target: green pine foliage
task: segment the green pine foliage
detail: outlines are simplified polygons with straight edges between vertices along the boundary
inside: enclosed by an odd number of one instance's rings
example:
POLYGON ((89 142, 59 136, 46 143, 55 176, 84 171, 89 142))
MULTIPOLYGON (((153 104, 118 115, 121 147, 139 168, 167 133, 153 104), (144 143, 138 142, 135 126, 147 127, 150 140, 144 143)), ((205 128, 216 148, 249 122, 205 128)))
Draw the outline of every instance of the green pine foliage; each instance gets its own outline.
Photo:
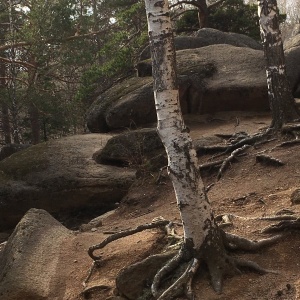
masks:
MULTIPOLYGON (((209 19, 209 27, 217 29, 226 32, 232 32, 245 34, 257 40, 261 39, 260 38, 259 26, 257 12, 257 5, 252 5, 244 4, 243 0, 226 0, 220 5, 210 10, 209 19)), ((189 28, 199 28, 198 20, 198 16, 197 11, 187 11, 176 23, 176 29, 189 28)))
POLYGON ((82 77, 82 83, 77 95, 77 99, 81 99, 84 103, 90 103, 93 99, 96 85, 100 91, 104 90, 120 78, 132 75, 134 71, 140 52, 144 48, 148 41, 145 12, 144 5, 144 1, 137 1, 109 0, 108 5, 112 10, 112 21, 117 29, 110 32, 110 34, 106 37, 106 41, 98 53, 98 58, 88 71, 84 73, 82 77))

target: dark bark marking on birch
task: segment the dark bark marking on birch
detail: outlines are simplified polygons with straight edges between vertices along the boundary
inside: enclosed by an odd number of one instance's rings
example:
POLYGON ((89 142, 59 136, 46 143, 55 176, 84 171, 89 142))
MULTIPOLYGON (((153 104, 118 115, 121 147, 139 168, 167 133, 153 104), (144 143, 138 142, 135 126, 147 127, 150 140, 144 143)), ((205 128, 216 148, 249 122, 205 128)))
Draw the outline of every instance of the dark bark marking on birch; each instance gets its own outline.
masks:
POLYGON ((164 4, 164 1, 159 1, 155 3, 154 6, 155 7, 159 7, 163 8, 164 4))

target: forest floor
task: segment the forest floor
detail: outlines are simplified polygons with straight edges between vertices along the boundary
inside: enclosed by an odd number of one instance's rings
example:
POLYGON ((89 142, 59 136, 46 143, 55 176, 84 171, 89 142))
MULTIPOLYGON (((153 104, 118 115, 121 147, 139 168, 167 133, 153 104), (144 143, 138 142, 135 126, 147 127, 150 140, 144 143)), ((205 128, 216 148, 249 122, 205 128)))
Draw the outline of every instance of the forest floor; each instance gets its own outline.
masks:
MULTIPOLYGON (((208 193, 215 215, 226 214, 233 214, 243 218, 233 218, 232 225, 225 227, 225 231, 255 240, 271 236, 266 234, 262 234, 261 230, 274 222, 255 219, 264 216, 274 215, 286 209, 300 215, 300 205, 292 205, 290 198, 293 191, 300 187, 300 144, 293 145, 286 147, 276 147, 286 139, 282 136, 272 141, 257 147, 252 147, 226 170, 220 180, 216 182, 217 168, 203 174, 205 186, 215 183, 208 193), (283 166, 267 166, 256 162, 256 154, 261 151, 272 149, 271 155, 284 162, 283 166)), ((64 284, 65 294, 64 299, 80 299, 79 294, 84 289, 82 285, 92 261, 87 254, 86 249, 108 237, 108 232, 115 232, 151 222, 154 218, 161 216, 166 219, 179 222, 180 219, 172 186, 167 177, 161 185, 156 185, 154 179, 150 176, 136 182, 132 187, 128 195, 115 212, 103 220, 103 226, 97 228, 95 232, 79 233, 75 236, 74 240, 65 245, 62 251, 69 254, 61 262, 58 272, 68 272, 68 281, 64 284)), ((279 273, 269 273, 265 275, 248 272, 224 280, 223 294, 217 295, 212 288, 205 268, 200 270, 194 280, 193 286, 197 299, 210 300, 225 299, 229 300, 264 299, 269 300, 300 299, 300 233, 292 232, 274 245, 256 252, 236 252, 231 255, 253 260, 266 269, 271 269, 279 273)), ((141 260, 152 254, 159 253, 167 245, 162 233, 157 229, 153 229, 127 237, 111 243, 97 253, 103 255, 101 267, 94 272, 87 286, 100 285, 107 286, 104 290, 93 295, 88 299, 110 299, 115 292, 115 279, 119 271, 126 266, 141 260)), ((252 134, 269 125, 271 116, 267 113, 228 112, 209 116, 197 117, 190 117, 187 121, 193 139, 218 134, 232 134, 243 131, 252 134)), ((213 156, 212 154, 200 156, 200 163, 205 163, 213 156)))

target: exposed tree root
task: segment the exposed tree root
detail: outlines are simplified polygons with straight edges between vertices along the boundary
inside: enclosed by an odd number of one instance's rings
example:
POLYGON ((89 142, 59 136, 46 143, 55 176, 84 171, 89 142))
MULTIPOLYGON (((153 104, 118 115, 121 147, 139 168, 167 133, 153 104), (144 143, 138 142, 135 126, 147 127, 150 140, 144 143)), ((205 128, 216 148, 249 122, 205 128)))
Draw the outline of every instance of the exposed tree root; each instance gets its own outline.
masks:
POLYGON ((276 215, 274 216, 268 216, 257 218, 257 220, 276 221, 291 220, 297 220, 298 218, 297 216, 291 215, 276 215))
MULTIPOLYGON (((189 300, 194 300, 194 295, 192 289, 192 280, 198 269, 199 265, 199 260, 195 258, 189 263, 189 264, 185 271, 172 285, 159 295, 159 293, 157 290, 157 296, 155 296, 153 288, 151 288, 153 296, 157 298, 157 300, 169 300, 173 299, 184 291, 185 296, 189 300)), ((180 262, 179 260, 178 264, 179 266, 180 262)))
MULTIPOLYGON (((186 259, 183 246, 177 255, 172 258, 164 267, 159 270, 154 278, 151 290, 154 297, 159 300, 171 300, 180 294, 184 293, 187 299, 191 300, 195 298, 192 291, 192 280, 199 266, 200 262, 199 258, 191 258, 185 270, 179 278, 165 290, 162 292, 159 288, 164 278, 170 273, 174 274, 175 269, 186 263, 186 259)), ((214 266, 210 265, 209 270, 211 277, 212 284, 216 292, 220 293, 222 289, 223 277, 227 274, 241 274, 242 270, 246 268, 261 274, 265 274, 274 271, 263 268, 254 262, 230 256, 225 253, 220 258, 216 260, 214 266), (221 258, 223 268, 220 268, 218 262, 221 258)), ((225 248, 232 250, 243 250, 254 251, 271 245, 278 241, 283 236, 279 235, 271 238, 258 241, 252 241, 232 234, 228 234, 222 231, 222 238, 225 248)), ((204 259, 200 254, 201 260, 204 259)))
POLYGON ((254 241, 235 235, 236 234, 225 233, 225 237, 224 242, 226 248, 233 250, 240 249, 238 250, 252 251, 256 251, 260 249, 271 245, 275 243, 280 240, 283 236, 281 235, 277 235, 270 238, 262 239, 258 241, 254 241))
POLYGON ((273 224, 266 227, 261 231, 264 233, 270 233, 286 231, 295 230, 299 230, 300 228, 300 218, 296 218, 298 219, 290 220, 286 220, 282 221, 277 224, 273 224))
MULTIPOLYGON (((192 280, 200 265, 200 261, 207 262, 213 288, 219 293, 222 289, 223 279, 225 275, 241 274, 242 269, 248 269, 263 274, 275 271, 263 268, 254 262, 235 257, 229 256, 224 249, 217 253, 221 254, 217 259, 213 259, 209 262, 206 261, 207 255, 202 256, 202 250, 196 255, 186 251, 186 246, 182 244, 178 254, 169 260, 155 275, 151 287, 151 291, 155 299, 160 300, 170 300, 174 299, 181 294, 185 294, 186 298, 190 300, 195 299, 192 289, 192 280), (167 288, 161 288, 162 284, 169 274, 177 274, 181 268, 181 275, 167 288), (183 272, 182 267, 185 267, 183 272)), ((114 234, 98 244, 90 247, 88 251, 89 255, 94 261, 86 279, 84 282, 85 287, 94 269, 100 266, 100 256, 95 256, 93 252, 104 247, 111 242, 147 229, 161 227, 165 227, 167 234, 173 236, 178 239, 183 239, 177 235, 171 222, 161 219, 154 219, 151 223, 139 226, 134 229, 130 229, 114 234)), ((228 251, 234 251, 238 250, 247 251, 255 251, 273 244, 280 240, 283 236, 283 234, 278 235, 257 241, 253 241, 233 234, 227 233, 220 229, 221 242, 228 251)), ((273 228, 263 232, 271 232, 283 230, 286 228, 300 228, 300 219, 296 219, 282 222, 273 228)), ((84 290, 81 295, 86 295, 96 289, 103 289, 103 286, 93 286, 84 290)), ((271 218, 286 218, 295 217, 291 215, 278 215, 271 218)), ((238 216, 232 215, 226 215, 229 221, 238 216)), ((266 217, 267 221, 271 217, 266 217)), ((261 218, 252 218, 255 219, 263 219, 261 218)), ((219 215, 216 219, 221 217, 219 215)))
POLYGON ((257 148, 257 147, 267 143, 269 143, 273 141, 277 140, 277 138, 272 138, 268 139, 256 142, 254 145, 255 148, 257 148))
POLYGON ((253 145, 259 141, 260 141, 266 138, 270 132, 270 130, 267 130, 267 131, 263 133, 259 133, 255 134, 252 136, 246 136, 246 137, 242 139, 237 141, 238 142, 232 141, 232 145, 229 146, 225 152, 225 154, 235 150, 236 149, 240 148, 245 145, 253 145))
MULTIPOLYGON (((93 260, 93 262, 88 272, 88 274, 86 278, 83 283, 83 285, 85 288, 93 272, 96 268, 100 267, 101 263, 101 256, 96 256, 92 253, 97 250, 101 249, 110 243, 124 237, 149 229, 166 226, 166 228, 167 234, 171 233, 171 226, 173 226, 173 223, 160 217, 155 219, 150 223, 148 224, 141 225, 133 229, 129 229, 116 233, 113 234, 100 243, 92 246, 88 249, 88 253, 89 255, 93 260)), ((172 232, 175 237, 175 233, 173 230, 172 232)), ((85 291, 89 290, 89 288, 88 287, 85 291)), ((96 286, 92 288, 97 288, 97 286, 96 286)))
POLYGON ((200 146, 196 147, 196 151, 197 155, 200 155, 204 153, 214 153, 222 151, 223 152, 227 150, 228 146, 229 145, 222 145, 216 144, 218 145, 200 146))
POLYGON ((100 243, 92 246, 88 249, 88 253, 90 257, 94 260, 100 260, 102 256, 96 256, 93 254, 95 250, 97 250, 101 249, 107 245, 108 244, 116 240, 136 233, 149 229, 165 226, 169 223, 169 221, 162 219, 158 219, 160 220, 153 220, 153 222, 148 224, 141 225, 133 229, 125 230, 117 233, 110 236, 100 243))
POLYGON ((90 293, 94 292, 95 291, 107 290, 111 289, 111 287, 106 285, 94 285, 96 286, 92 286, 87 288, 81 292, 81 294, 84 298, 88 298, 90 293))
POLYGON ((223 164, 224 160, 222 159, 223 160, 219 160, 210 162, 203 164, 202 163, 199 167, 200 171, 203 170, 210 169, 216 167, 218 167, 223 164))
POLYGON ((256 155, 256 161, 263 164, 267 165, 278 166, 282 166, 285 164, 282 161, 271 156, 264 154, 258 154, 260 155, 256 155))
POLYGON ((155 182, 157 185, 162 184, 162 180, 166 178, 167 177, 163 175, 163 173, 167 168, 167 166, 163 166, 165 167, 160 168, 158 175, 155 181, 155 182))
POLYGON ((289 133, 295 131, 299 131, 300 129, 300 124, 298 123, 287 123, 283 125, 281 129, 282 133, 289 133))
POLYGON ((250 147, 251 147, 250 145, 246 144, 241 147, 234 150, 229 157, 225 159, 221 166, 217 175, 217 180, 219 180, 222 176, 225 171, 229 165, 236 157, 236 156, 250 147))
POLYGON ((292 146, 295 145, 300 144, 300 139, 295 139, 293 140, 284 142, 278 145, 280 147, 292 146))
POLYGON ((293 212, 288 210, 284 210, 282 214, 273 215, 261 217, 244 217, 233 214, 222 214, 215 217, 216 222, 218 222, 218 226, 221 227, 225 227, 231 225, 233 225, 233 219, 251 220, 272 221, 289 221, 289 220, 293 221, 298 220, 299 216, 297 216, 293 215, 293 212))
POLYGON ((95 262, 94 260, 88 272, 88 274, 86 278, 83 283, 83 285, 85 288, 94 270, 95 269, 99 267, 100 267, 100 262, 99 260, 95 260, 95 262))
MULTIPOLYGON (((192 289, 192 280, 198 269, 200 262, 198 259, 194 258, 190 261, 185 271, 174 283, 163 292, 159 293, 159 284, 167 274, 174 271, 184 260, 181 250, 178 254, 165 265, 156 275, 151 288, 153 296, 158 300, 171 300, 183 293, 184 293, 187 299, 194 300, 194 295, 192 289)), ((251 261, 229 256, 225 253, 224 260, 226 260, 227 270, 223 270, 223 272, 211 270, 211 276, 212 284, 217 293, 221 293, 223 281, 223 276, 228 273, 242 274, 242 270, 246 268, 260 274, 275 273, 274 271, 263 268, 256 263, 251 261)), ((257 242, 250 241, 246 239, 235 236, 235 242, 239 239, 240 245, 239 249, 246 250, 246 249, 253 250, 257 250, 275 243, 280 238, 268 239, 257 242)), ((220 268, 217 265, 216 269, 220 268)))
POLYGON ((241 271, 241 269, 246 268, 250 270, 254 271, 262 275, 264 274, 271 273, 277 273, 276 271, 263 268, 256 263, 252 261, 247 260, 238 258, 234 257, 236 258, 230 259, 233 260, 233 263, 237 269, 241 271))

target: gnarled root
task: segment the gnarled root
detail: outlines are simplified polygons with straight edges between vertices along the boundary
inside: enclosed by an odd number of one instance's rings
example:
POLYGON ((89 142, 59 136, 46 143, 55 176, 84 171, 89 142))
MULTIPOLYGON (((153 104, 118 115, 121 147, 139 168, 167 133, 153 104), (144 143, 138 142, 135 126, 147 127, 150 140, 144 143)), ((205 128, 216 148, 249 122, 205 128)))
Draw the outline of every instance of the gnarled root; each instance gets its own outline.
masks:
MULTIPOLYGON (((159 300, 169 300, 173 299, 180 294, 184 293, 187 299, 194 299, 194 297, 191 286, 193 277, 199 267, 200 259, 194 257, 189 260, 189 262, 181 276, 163 292, 159 288, 160 284, 167 275, 176 271, 174 270, 187 262, 184 255, 184 245, 180 252, 163 267, 159 270, 154 278, 151 290, 154 297, 159 300)), ((208 258, 208 254, 204 254, 199 253, 199 257, 207 264, 211 278, 212 286, 217 293, 222 293, 223 278, 227 275, 241 274, 243 269, 248 269, 260 274, 275 273, 274 271, 263 268, 256 263, 252 261, 230 256, 220 247, 216 252, 211 253, 211 257, 208 258), (216 253, 218 257, 216 259, 216 253)), ((254 241, 221 231, 220 231, 224 247, 230 250, 239 250, 256 251, 262 248, 272 245, 281 239, 283 235, 279 235, 269 238, 263 239, 258 241, 254 241)))
POLYGON ((110 236, 106 239, 100 243, 95 245, 91 246, 88 251, 89 256, 94 260, 98 260, 102 257, 100 256, 95 256, 94 253, 95 250, 101 249, 111 242, 124 237, 149 229, 165 226, 170 223, 170 221, 162 219, 163 220, 160 219, 158 220, 148 224, 141 225, 133 229, 125 230, 114 234, 110 236))
POLYGON ((250 147, 251 147, 250 145, 246 144, 241 147, 234 150, 229 157, 225 159, 221 166, 217 175, 217 180, 219 180, 222 176, 225 171, 230 164, 235 158, 236 156, 250 147))
POLYGON ((280 223, 270 225, 266 227, 261 231, 264 233, 270 233, 283 231, 292 230, 299 230, 300 228, 300 218, 298 218, 294 220, 286 220, 279 222, 280 223))
POLYGON ((184 256, 184 251, 185 250, 181 249, 178 254, 173 257, 168 263, 159 270, 155 276, 151 287, 151 291, 156 300, 170 300, 179 295, 183 292, 189 300, 194 300, 194 295, 192 289, 192 281, 194 276, 198 269, 199 265, 199 260, 195 258, 191 259, 182 275, 170 286, 162 292, 158 289, 164 277, 173 271, 177 268, 183 263, 185 262, 184 256))
MULTIPOLYGON (((191 250, 187 245, 183 243, 177 255, 172 258, 162 267, 158 270, 152 282, 151 292, 155 299, 160 300, 170 300, 174 299, 181 294, 185 294, 186 298, 190 300, 195 299, 192 289, 192 281, 200 265, 200 261, 206 264, 211 277, 211 282, 214 289, 217 293, 221 293, 223 284, 223 280, 225 276, 230 275, 241 274, 243 269, 251 270, 261 274, 276 272, 261 267, 257 263, 228 255, 226 250, 232 251, 232 250, 255 251, 273 244, 281 239, 284 235, 278 235, 257 241, 253 241, 233 234, 227 233, 217 227, 213 239, 205 241, 202 248, 196 252, 191 250), (176 274, 177 279, 170 284, 171 279, 167 277, 171 274, 176 274), (165 288, 166 282, 166 278, 169 283, 169 287, 165 288)), ((162 220, 158 220, 151 223, 139 226, 137 228, 118 233, 111 236, 98 245, 90 247, 89 254, 94 260, 93 266, 88 277, 89 279, 91 275, 92 269, 99 266, 100 258, 94 255, 93 251, 102 248, 109 243, 120 238, 143 230, 167 225, 170 221, 162 220)), ((172 225, 170 224, 167 231, 172 233, 172 225)), ((290 222, 298 222, 298 228, 300 228, 300 221, 298 219, 290 222)), ((132 268, 126 268, 128 272, 132 268)), ((89 291, 89 287, 85 290, 89 291)), ((88 279, 84 283, 87 283, 88 279)))
POLYGON ((228 233, 224 233, 225 235, 224 244, 226 248, 233 250, 239 250, 252 251, 256 251, 264 247, 266 247, 272 245, 278 241, 284 236, 282 235, 277 235, 270 238, 262 239, 258 241, 254 241, 232 234, 228 233))
POLYGON ((88 272, 88 274, 83 283, 84 288, 87 284, 90 279, 93 272, 96 268, 100 267, 101 263, 101 256, 96 256, 94 255, 94 251, 104 248, 106 245, 121 238, 149 229, 167 226, 169 224, 171 225, 170 226, 166 228, 167 233, 172 224, 171 222, 162 218, 156 218, 158 219, 154 219, 151 223, 147 224, 141 225, 133 229, 124 230, 117 233, 113 234, 100 243, 92 246, 88 249, 88 253, 89 255, 93 260, 93 262, 88 272))

